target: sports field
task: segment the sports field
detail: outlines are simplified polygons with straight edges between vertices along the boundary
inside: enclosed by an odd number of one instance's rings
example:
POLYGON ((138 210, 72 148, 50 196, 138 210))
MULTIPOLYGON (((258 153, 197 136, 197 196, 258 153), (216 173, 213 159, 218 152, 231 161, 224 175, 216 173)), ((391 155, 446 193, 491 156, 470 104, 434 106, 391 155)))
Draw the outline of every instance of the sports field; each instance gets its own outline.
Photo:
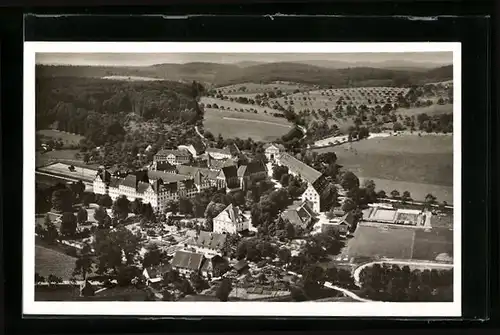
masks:
POLYGON ((280 137, 289 132, 292 127, 285 118, 278 118, 262 114, 247 113, 231 112, 222 110, 205 108, 204 129, 209 131, 215 136, 221 135, 225 138, 232 138, 237 137, 244 139, 251 138, 258 141, 271 141, 280 137))
POLYGON ((418 228, 391 226, 381 224, 378 226, 360 224, 357 228, 352 239, 349 240, 343 253, 349 258, 368 259, 376 260, 382 257, 404 260, 409 259, 427 261, 435 261, 437 256, 446 253, 453 258, 453 230, 446 228, 433 228, 429 231, 418 228))

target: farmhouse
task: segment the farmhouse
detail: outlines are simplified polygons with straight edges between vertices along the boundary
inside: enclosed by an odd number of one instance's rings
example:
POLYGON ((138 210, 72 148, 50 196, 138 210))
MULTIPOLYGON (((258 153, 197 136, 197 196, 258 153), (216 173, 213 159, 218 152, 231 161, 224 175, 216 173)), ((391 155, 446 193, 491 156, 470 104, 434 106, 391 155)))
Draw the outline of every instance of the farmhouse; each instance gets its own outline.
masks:
POLYGON ((153 266, 145 268, 144 269, 142 273, 144 277, 146 280, 147 285, 159 283, 163 278, 163 275, 171 269, 171 265, 169 264, 161 264, 157 266, 153 266))
POLYGON ((304 201, 297 205, 292 206, 288 209, 282 212, 281 217, 286 220, 287 220, 295 226, 298 226, 305 229, 311 224, 315 216, 314 211, 310 208, 310 204, 306 201, 304 201))
POLYGON ((278 158, 281 153, 285 152, 285 150, 284 146, 280 144, 268 143, 264 145, 265 155, 268 161, 270 162, 274 162, 276 158, 278 158))
POLYGON ((352 226, 354 221, 354 217, 352 213, 348 212, 341 217, 335 218, 331 220, 328 222, 323 223, 321 227, 323 233, 324 232, 334 231, 342 234, 346 234, 352 226))
POLYGON ((249 229, 249 222, 244 216, 239 208, 230 204, 220 213, 213 220, 213 231, 216 233, 227 233, 232 234, 241 232, 249 229))
POLYGON ((195 158, 201 155, 205 152, 206 148, 205 144, 200 141, 194 141, 193 143, 189 144, 180 145, 178 146, 178 150, 186 150, 195 158))
POLYGON ((324 175, 318 171, 292 156, 286 153, 282 153, 276 161, 278 165, 287 166, 290 174, 297 176, 307 182, 307 188, 301 197, 302 201, 309 201, 312 205, 312 209, 316 212, 320 212, 326 210, 325 205, 330 202, 327 194, 323 194, 328 183, 324 175))
POLYGON ((186 164, 190 163, 192 157, 191 153, 187 150, 168 150, 164 149, 157 152, 154 156, 154 162, 167 162, 173 165, 186 164))
POLYGON ((219 277, 229 270, 229 264, 228 260, 218 255, 216 255, 209 259, 205 259, 201 268, 201 274, 206 277, 219 277))
POLYGON ((225 234, 209 232, 204 231, 200 231, 199 235, 193 241, 189 246, 196 250, 197 253, 201 253, 208 257, 216 255, 222 255, 222 250, 225 246, 226 240, 227 235, 225 234))
POLYGON ((172 267, 180 273, 185 275, 189 277, 193 273, 199 273, 201 269, 203 263, 205 259, 203 254, 184 251, 177 251, 174 256, 171 263, 172 267))

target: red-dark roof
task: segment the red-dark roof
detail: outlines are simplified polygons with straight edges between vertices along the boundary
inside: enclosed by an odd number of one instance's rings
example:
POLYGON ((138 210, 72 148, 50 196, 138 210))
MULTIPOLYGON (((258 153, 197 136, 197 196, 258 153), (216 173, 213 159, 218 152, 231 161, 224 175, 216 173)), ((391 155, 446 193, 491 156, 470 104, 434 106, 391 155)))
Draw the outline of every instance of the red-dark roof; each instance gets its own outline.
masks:
POLYGON ((292 156, 286 153, 282 153, 279 158, 280 164, 287 166, 292 173, 300 175, 304 180, 312 184, 322 176, 321 172, 318 171, 299 160, 292 156))
POLYGON ((195 241, 195 245, 199 247, 214 249, 218 250, 223 248, 225 244, 227 238, 226 234, 213 233, 213 232, 200 231, 200 233, 198 237, 195 241))
POLYGON ((188 252, 182 251, 177 251, 172 261, 172 266, 175 267, 195 271, 199 271, 201 267, 204 257, 202 254, 188 252))

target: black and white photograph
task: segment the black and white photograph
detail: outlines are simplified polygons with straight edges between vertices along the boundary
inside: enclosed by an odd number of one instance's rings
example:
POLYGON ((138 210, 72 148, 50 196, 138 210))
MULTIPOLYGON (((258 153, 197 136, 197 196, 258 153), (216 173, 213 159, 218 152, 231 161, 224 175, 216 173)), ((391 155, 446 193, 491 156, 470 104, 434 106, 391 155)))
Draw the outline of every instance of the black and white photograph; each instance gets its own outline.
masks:
POLYGON ((24 57, 23 312, 41 314, 338 316, 461 316, 461 224, 460 43, 158 43, 26 42, 24 57))

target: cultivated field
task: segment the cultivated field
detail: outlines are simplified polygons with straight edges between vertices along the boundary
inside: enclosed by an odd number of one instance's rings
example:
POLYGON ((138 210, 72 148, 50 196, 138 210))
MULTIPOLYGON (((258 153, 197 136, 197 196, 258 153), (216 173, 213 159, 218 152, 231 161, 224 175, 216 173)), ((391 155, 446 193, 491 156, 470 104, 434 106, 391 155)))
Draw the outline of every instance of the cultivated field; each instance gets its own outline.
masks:
POLYGON ((408 135, 403 136, 379 137, 334 147, 317 149, 312 150, 321 153, 334 151, 338 158, 338 163, 348 170, 352 171, 362 179, 373 179, 378 190, 384 190, 388 194, 395 189, 402 193, 408 190, 414 200, 423 200, 428 193, 433 194, 440 201, 453 202, 453 137, 449 135, 408 135))
POLYGON ((383 257, 403 260, 408 259, 428 261, 435 261, 437 256, 446 253, 453 258, 453 231, 449 229, 432 228, 429 232, 418 228, 414 228, 380 225, 380 227, 372 226, 359 225, 354 234, 353 238, 349 240, 344 251, 348 258, 369 259, 375 260, 383 257))
POLYGON ((444 114, 449 114, 453 113, 453 104, 447 104, 443 105, 433 104, 434 105, 423 107, 416 107, 407 109, 405 108, 398 108, 395 112, 396 115, 402 115, 403 117, 421 114, 425 113, 429 116, 432 116, 444 114))
POLYGON ((219 109, 227 110, 235 112, 246 113, 253 113, 257 110, 257 113, 268 114, 270 115, 274 113, 283 114, 282 112, 272 108, 268 107, 259 106, 255 104, 253 105, 249 104, 245 104, 232 101, 219 99, 210 97, 201 97, 200 102, 204 104, 205 110, 213 108, 213 105, 216 104, 219 109), (207 106, 212 106, 208 108, 207 106))
POLYGON ((36 245, 35 248, 35 271, 46 278, 51 274, 52 274, 64 280, 68 280, 72 277, 72 273, 74 269, 75 265, 76 258, 67 255, 42 246, 36 245))
POLYGON ((249 97, 268 92, 280 90, 283 94, 288 94, 293 92, 297 90, 306 90, 311 88, 311 86, 296 83, 280 82, 265 84, 251 83, 244 83, 220 87, 215 89, 224 95, 239 96, 244 96, 249 97))
POLYGON ((215 136, 221 135, 225 138, 238 137, 242 139, 251 138, 258 141, 271 141, 282 136, 291 130, 291 125, 285 118, 278 118, 262 114, 232 112, 215 109, 205 109, 204 129, 209 131, 215 136))
POLYGON ((74 145, 78 145, 80 141, 85 137, 80 135, 57 130, 49 129, 43 129, 37 131, 37 134, 41 136, 43 141, 44 138, 49 139, 60 140, 64 143, 63 146, 65 147, 74 145))

